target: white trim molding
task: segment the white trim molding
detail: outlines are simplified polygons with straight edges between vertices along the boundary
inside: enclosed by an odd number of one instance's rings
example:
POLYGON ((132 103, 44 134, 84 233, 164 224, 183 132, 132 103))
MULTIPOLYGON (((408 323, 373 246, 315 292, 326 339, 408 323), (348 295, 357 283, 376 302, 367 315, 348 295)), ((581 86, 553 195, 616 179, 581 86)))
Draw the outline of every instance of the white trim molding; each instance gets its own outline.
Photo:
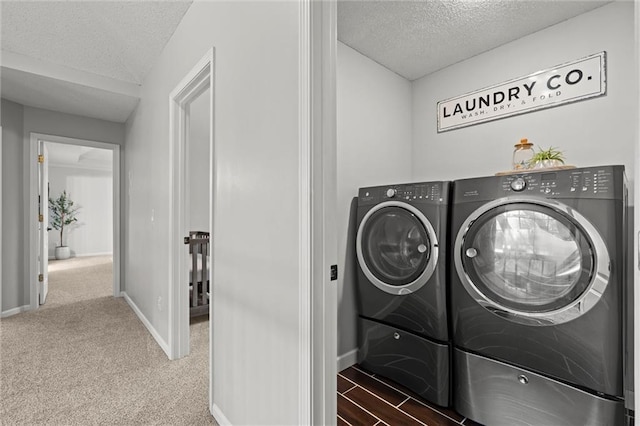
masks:
POLYGON ((300 0, 299 71, 299 144, 298 148, 299 154, 299 208, 298 228, 299 240, 299 331, 299 359, 298 372, 299 378, 298 401, 298 424, 302 425, 311 424, 312 400, 313 336, 312 323, 312 285, 311 266, 312 262, 311 237, 312 220, 311 215, 311 142, 311 83, 311 4, 309 0, 300 0))
POLYGON ((300 424, 335 424, 337 412, 336 402, 337 308, 337 280, 331 280, 331 265, 337 265, 337 239, 336 208, 337 200, 336 165, 336 57, 337 42, 336 1, 325 1, 301 0, 300 37, 300 97, 300 246, 303 251, 300 260, 301 280, 300 314, 301 333, 308 329, 310 338, 301 338, 300 363, 300 424))
POLYGON ((222 411, 216 404, 212 404, 211 409, 211 413, 214 418, 214 419, 219 426, 231 426, 232 424, 222 411))
POLYGON ((634 52, 636 52, 635 59, 635 85, 636 100, 635 104, 636 112, 636 122, 635 137, 636 144, 635 151, 634 177, 633 187, 633 208, 629 210, 633 212, 634 216, 631 222, 634 224, 634 230, 632 235, 634 251, 629 257, 629 261, 633 264, 633 274, 631 283, 634 290, 634 312, 631 316, 633 319, 633 346, 634 362, 633 370, 634 374, 633 381, 633 402, 632 406, 634 411, 640 406, 640 392, 635 390, 640 384, 640 349, 640 292, 637 287, 640 283, 640 92, 638 89, 640 73, 640 54, 638 54, 640 47, 640 1, 634 1, 634 31, 635 45, 634 52))
POLYGON ((113 252, 111 251, 109 252, 102 252, 90 253, 76 254, 75 258, 76 257, 87 257, 102 256, 106 256, 113 255, 113 252))
POLYGON ((358 352, 360 351, 356 348, 343 354, 337 357, 337 371, 339 372, 351 366, 356 364, 358 359, 358 352))
POLYGON ((146 318, 142 312, 129 296, 127 294, 125 290, 120 293, 124 298, 124 299, 155 340, 168 357, 169 355, 169 346, 167 342, 162 338, 160 334, 153 326, 150 321, 146 318))
MULTIPOLYGON (((209 122, 210 172, 209 180, 212 191, 210 206, 215 196, 215 186, 213 182, 213 155, 214 151, 213 136, 213 84, 214 50, 212 47, 180 82, 169 96, 170 126, 170 168, 171 184, 169 188, 170 233, 169 240, 169 252, 174 261, 168 263, 169 284, 168 295, 170 359, 178 359, 189 354, 189 319, 188 286, 181 285, 188 274, 186 256, 182 239, 187 235, 186 207, 187 203, 186 172, 186 151, 188 120, 188 109, 190 102, 211 87, 209 103, 211 107, 211 114, 209 122)), ((211 214, 209 228, 213 233, 213 210, 211 214)))
POLYGON ((17 314, 25 312, 30 310, 30 305, 25 305, 18 307, 14 308, 4 311, 1 312, 0 317, 3 318, 9 317, 17 314))
POLYGON ((3 271, 2 248, 4 244, 2 244, 2 204, 3 206, 2 198, 3 200, 2 193, 2 183, 1 185, 2 180, 1 175, 2 177, 2 153, 3 149, 2 140, 2 127, 0 124, 0 317, 2 317, 2 273, 3 271))
MULTIPOLYGON (((210 190, 209 205, 209 229, 211 234, 215 236, 215 214, 216 186, 214 169, 215 159, 214 126, 214 101, 215 91, 214 80, 215 51, 212 47, 181 81, 169 95, 169 103, 170 119, 169 124, 170 158, 169 215, 170 232, 169 237, 169 252, 173 261, 168 264, 169 283, 168 296, 169 326, 169 358, 173 360, 189 355, 189 295, 187 286, 181 285, 188 274, 187 253, 184 249, 183 238, 188 235, 186 206, 190 204, 186 173, 188 126, 188 112, 190 103, 209 88, 209 186, 210 190)), ((214 323, 209 328, 209 406, 213 408, 213 382, 214 378, 213 357, 214 323)), ((212 272, 215 263, 214 246, 212 242, 209 273, 210 289, 213 298, 214 287, 212 272)), ((213 318, 213 302, 209 306, 209 318, 213 318)))

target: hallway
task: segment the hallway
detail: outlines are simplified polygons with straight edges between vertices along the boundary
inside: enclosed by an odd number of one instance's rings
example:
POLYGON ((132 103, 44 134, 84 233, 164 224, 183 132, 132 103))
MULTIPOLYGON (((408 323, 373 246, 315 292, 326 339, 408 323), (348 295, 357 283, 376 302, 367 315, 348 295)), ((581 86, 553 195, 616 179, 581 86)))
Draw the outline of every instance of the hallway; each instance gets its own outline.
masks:
POLYGON ((180 360, 170 361, 124 300, 105 296, 58 304, 55 287, 56 274, 67 271, 51 271, 51 300, 43 308, 0 320, 0 416, 3 425, 51 425, 55 424, 76 425, 96 424, 193 425, 214 424, 208 408, 208 320, 191 324, 191 355, 180 360))

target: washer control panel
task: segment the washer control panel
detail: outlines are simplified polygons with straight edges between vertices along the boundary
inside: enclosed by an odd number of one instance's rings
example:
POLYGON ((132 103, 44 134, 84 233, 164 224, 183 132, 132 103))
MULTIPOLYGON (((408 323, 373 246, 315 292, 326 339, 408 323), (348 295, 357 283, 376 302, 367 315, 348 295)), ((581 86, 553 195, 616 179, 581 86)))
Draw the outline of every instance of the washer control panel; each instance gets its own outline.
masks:
POLYGON ((424 202, 447 203, 449 182, 427 182, 425 183, 401 184, 367 188, 360 188, 359 193, 359 203, 364 204, 375 203, 393 200, 409 202, 424 202))
POLYGON ((391 191, 395 196, 386 198, 396 198, 400 200, 423 200, 440 201, 441 197, 441 185, 437 184, 423 184, 401 185, 390 187, 387 191, 387 197, 391 191))

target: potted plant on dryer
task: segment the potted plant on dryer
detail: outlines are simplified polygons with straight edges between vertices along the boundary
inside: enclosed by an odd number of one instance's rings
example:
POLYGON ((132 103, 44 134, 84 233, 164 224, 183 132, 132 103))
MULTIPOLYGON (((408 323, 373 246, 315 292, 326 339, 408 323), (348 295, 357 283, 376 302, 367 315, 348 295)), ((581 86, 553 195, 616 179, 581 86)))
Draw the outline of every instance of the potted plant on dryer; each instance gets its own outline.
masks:
POLYGON ((550 146, 547 150, 541 149, 533 155, 529 162, 529 169, 535 169, 557 167, 565 166, 565 160, 563 152, 558 149, 550 146))
POLYGON ((65 226, 67 226, 77 221, 77 215, 78 207, 74 207, 74 202, 69 197, 65 190, 61 193, 59 197, 55 199, 49 198, 49 206, 51 214, 50 221, 52 228, 59 231, 60 235, 60 244, 55 249, 55 259, 66 259, 70 257, 70 247, 63 245, 63 235, 65 226))

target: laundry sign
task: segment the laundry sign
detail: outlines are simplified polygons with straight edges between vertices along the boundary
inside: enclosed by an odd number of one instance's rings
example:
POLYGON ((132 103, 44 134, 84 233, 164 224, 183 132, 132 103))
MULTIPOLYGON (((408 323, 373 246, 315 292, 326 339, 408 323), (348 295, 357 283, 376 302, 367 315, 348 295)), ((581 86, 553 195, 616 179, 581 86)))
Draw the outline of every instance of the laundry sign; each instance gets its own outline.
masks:
POLYGON ((606 52, 601 52, 596 54, 519 78, 449 99, 438 102, 438 121, 437 125, 438 133, 480 123, 587 99, 604 95, 606 91, 606 52))

